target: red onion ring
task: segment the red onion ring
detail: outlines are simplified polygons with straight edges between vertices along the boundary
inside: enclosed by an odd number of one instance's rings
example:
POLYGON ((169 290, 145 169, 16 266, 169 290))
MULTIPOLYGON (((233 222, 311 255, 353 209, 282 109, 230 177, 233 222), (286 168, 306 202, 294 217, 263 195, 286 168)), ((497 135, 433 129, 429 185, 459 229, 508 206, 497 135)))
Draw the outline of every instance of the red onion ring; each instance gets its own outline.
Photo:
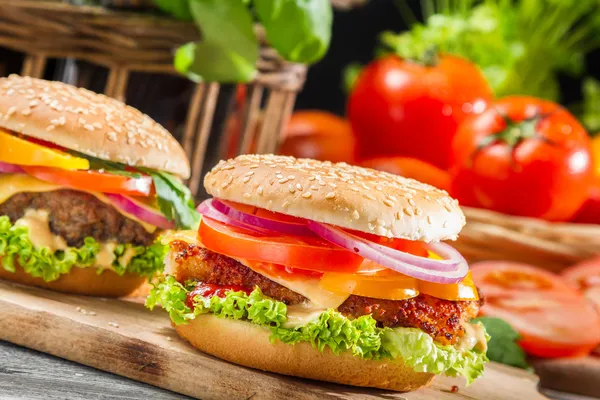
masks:
POLYGON ((230 217, 226 215, 214 207, 214 199, 208 199, 203 202, 198 206, 196 210, 202 215, 217 221, 224 223, 228 225, 234 226, 248 230, 261 233, 265 233, 265 231, 251 225, 246 224, 230 217))
POLYGON ((240 211, 216 199, 212 199, 212 205, 215 209, 233 219, 248 225, 288 235, 303 236, 312 236, 313 232, 304 224, 296 224, 272 220, 260 217, 240 211))
POLYGON ((0 173, 24 173, 23 169, 20 166, 13 164, 2 162, 0 160, 0 173))
POLYGON ((468 265, 460 253, 449 246, 441 243, 434 247, 446 255, 450 255, 452 264, 446 263, 440 264, 440 260, 433 260, 415 256, 392 249, 382 251, 382 246, 357 237, 342 230, 309 220, 308 227, 320 237, 332 243, 362 256, 397 272, 425 281, 448 284, 460 282, 468 272, 468 265), (445 267, 453 265, 453 270, 440 270, 440 265, 445 267))
POLYGON ((163 229, 171 229, 175 227, 175 222, 169 220, 161 213, 157 210, 153 210, 131 199, 130 197, 118 194, 104 193, 105 196, 119 209, 138 218, 142 221, 163 229))

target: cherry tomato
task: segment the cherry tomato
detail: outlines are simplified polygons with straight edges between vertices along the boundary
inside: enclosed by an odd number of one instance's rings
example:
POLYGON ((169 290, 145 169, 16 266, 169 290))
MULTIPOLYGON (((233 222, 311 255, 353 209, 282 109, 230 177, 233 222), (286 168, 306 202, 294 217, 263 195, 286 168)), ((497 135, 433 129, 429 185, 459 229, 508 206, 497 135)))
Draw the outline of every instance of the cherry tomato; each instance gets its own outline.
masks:
POLYGON ((365 167, 387 172, 405 177, 414 179, 419 181, 447 191, 450 189, 450 174, 447 172, 433 165, 415 158, 405 157, 380 157, 363 161, 360 165, 365 167))
POLYGON ((279 154, 293 156, 299 158, 310 158, 325 161, 354 163, 355 140, 352 134, 350 124, 344 119, 328 112, 315 110, 307 110, 305 111, 298 111, 293 114, 283 134, 283 141, 279 150, 279 154))
POLYGON ((438 62, 427 65, 402 59, 392 55, 372 61, 361 73, 349 99, 348 106, 348 116, 357 139, 357 156, 359 160, 382 156, 406 156, 420 159, 444 169, 448 168, 450 164, 451 142, 459 123, 468 115, 482 112, 493 97, 492 91, 483 75, 475 65, 464 59, 449 55, 440 55, 438 62))
POLYGON ((154 194, 153 180, 150 176, 143 175, 139 178, 135 178, 92 170, 82 171, 71 171, 57 168, 43 167, 21 166, 26 173, 41 180, 82 190, 94 191, 98 192, 122 194, 134 196, 149 196, 154 194))
POLYGON ((581 262, 561 272, 561 275, 583 293, 585 297, 595 305, 596 309, 600 312, 600 257, 595 257, 595 258, 581 262))
POLYGON ((527 353, 541 357, 561 357, 586 355, 600 343, 600 317, 582 295, 559 276, 535 267, 518 263, 489 261, 475 264, 471 266, 473 278, 486 300, 480 314, 502 318, 521 334, 522 338, 519 343, 527 353))
POLYGON ((589 138, 585 130, 570 113, 555 103, 530 97, 517 96, 501 99, 482 114, 470 118, 462 123, 453 142, 454 167, 452 171, 456 178, 461 180, 461 185, 453 185, 454 197, 466 204, 474 200, 482 207, 508 214, 540 218, 552 221, 565 221, 571 219, 585 201, 592 178, 592 158, 589 138))
POLYGON ((288 266, 294 268, 323 272, 331 271, 336 272, 357 272, 363 259, 355 254, 339 247, 334 246, 317 238, 305 237, 297 237, 284 235, 278 236, 268 236, 237 228, 231 227, 219 222, 204 217, 199 227, 199 240, 210 250, 228 256, 288 266))

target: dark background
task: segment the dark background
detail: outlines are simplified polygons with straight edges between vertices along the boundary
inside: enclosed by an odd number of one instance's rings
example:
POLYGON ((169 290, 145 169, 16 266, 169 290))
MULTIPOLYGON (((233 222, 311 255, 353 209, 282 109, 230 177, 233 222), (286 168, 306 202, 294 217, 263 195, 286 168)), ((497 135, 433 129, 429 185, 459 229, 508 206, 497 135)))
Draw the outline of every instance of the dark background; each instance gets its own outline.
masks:
MULTIPOLYGON (((296 109, 325 109, 344 116, 346 97, 342 89, 342 69, 351 62, 356 61, 364 64, 373 58, 373 53, 378 41, 378 33, 387 30, 398 32, 408 29, 394 3, 394 0, 370 0, 366 5, 347 11, 335 11, 332 41, 330 49, 324 59, 310 68, 307 81, 303 90, 298 97, 296 109)), ((563 104, 570 105, 581 100, 581 79, 571 77, 567 75, 560 75, 560 80, 563 104)), ((587 57, 587 74, 600 78, 600 51, 596 51, 587 57)), ((420 1, 413 0, 409 2, 416 15, 420 14, 420 1)))

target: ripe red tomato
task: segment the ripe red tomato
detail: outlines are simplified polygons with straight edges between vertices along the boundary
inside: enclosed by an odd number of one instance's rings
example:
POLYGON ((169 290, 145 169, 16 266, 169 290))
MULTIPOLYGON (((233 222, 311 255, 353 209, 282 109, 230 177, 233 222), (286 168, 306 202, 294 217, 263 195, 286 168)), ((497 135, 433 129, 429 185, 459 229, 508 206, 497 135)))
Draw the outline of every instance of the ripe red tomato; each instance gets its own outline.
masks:
POLYGON ((559 276, 529 265, 507 262, 488 261, 474 264, 471 268, 473 280, 486 300, 480 314, 503 319, 522 335, 519 345, 529 354, 541 357, 562 357, 586 355, 600 343, 600 317, 593 308, 580 293, 559 276))
POLYGON ((355 140, 349 123, 343 118, 325 111, 311 110, 298 111, 293 114, 283 134, 283 141, 279 150, 279 154, 293 156, 299 158, 310 158, 325 161, 354 163, 355 140))
POLYGON ((414 158, 404 157, 381 157, 364 161, 360 165, 366 167, 387 172, 405 177, 414 179, 441 189, 448 191, 450 187, 450 174, 443 170, 426 162, 414 158))
POLYGON ((585 202, 592 179, 592 158, 589 138, 585 130, 570 113, 555 103, 530 97, 516 96, 502 99, 480 115, 471 117, 462 123, 453 142, 453 163, 452 174, 462 185, 453 185, 454 196, 463 203, 475 202, 482 207, 509 214, 541 218, 553 221, 565 221, 570 219, 585 202))
POLYGON ((441 55, 437 64, 430 66, 402 59, 392 55, 374 61, 362 71, 350 96, 348 104, 348 116, 357 139, 357 156, 359 160, 381 156, 406 156, 420 159, 444 169, 449 166, 451 142, 459 123, 468 115, 482 112, 493 97, 492 91, 479 69, 469 61, 455 56, 441 55))

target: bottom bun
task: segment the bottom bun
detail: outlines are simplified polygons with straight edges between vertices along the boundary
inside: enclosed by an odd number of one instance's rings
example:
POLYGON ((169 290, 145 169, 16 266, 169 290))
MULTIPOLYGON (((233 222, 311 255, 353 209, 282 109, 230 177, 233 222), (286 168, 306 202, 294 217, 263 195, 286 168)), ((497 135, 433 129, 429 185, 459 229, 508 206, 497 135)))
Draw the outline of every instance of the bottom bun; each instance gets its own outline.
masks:
POLYGON ((248 367, 288 375, 355 386, 372 387, 406 392, 418 389, 429 384, 436 375, 429 373, 416 372, 399 360, 387 360, 383 361, 365 360, 348 353, 336 355, 327 348, 322 353, 305 342, 292 345, 279 342, 271 343, 269 339, 270 331, 258 325, 244 321, 218 318, 210 314, 198 315, 190 324, 175 326, 180 336, 202 351, 225 360, 248 367))
POLYGON ((67 274, 62 275, 59 279, 47 283, 43 279, 34 277, 26 273, 22 268, 18 267, 14 273, 7 271, 0 265, 0 278, 27 285, 35 286, 50 289, 61 292, 75 294, 106 297, 121 297, 130 294, 143 284, 146 278, 135 274, 125 273, 122 277, 110 270, 106 270, 98 276, 96 268, 81 268, 75 267, 67 274))

